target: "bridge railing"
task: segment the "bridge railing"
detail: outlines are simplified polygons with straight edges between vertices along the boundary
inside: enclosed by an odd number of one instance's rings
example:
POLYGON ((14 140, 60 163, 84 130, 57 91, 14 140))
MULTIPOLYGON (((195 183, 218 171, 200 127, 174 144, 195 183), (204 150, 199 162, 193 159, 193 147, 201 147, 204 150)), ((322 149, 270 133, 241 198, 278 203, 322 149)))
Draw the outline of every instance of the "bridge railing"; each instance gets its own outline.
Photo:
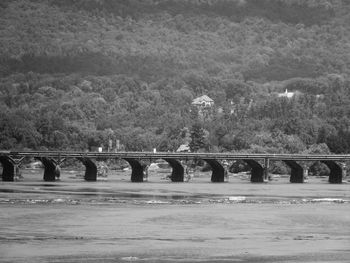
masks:
POLYGON ((350 155, 346 154, 342 155, 332 154, 323 155, 319 154, 262 154, 240 153, 189 153, 167 152, 130 152, 126 151, 120 152, 87 152, 65 151, 0 151, 0 156, 20 157, 38 157, 61 158, 77 158, 81 157, 94 158, 132 158, 161 159, 165 158, 184 159, 219 159, 223 160, 256 159, 284 160, 305 161, 323 161, 327 160, 338 161, 343 161, 350 160, 350 155))

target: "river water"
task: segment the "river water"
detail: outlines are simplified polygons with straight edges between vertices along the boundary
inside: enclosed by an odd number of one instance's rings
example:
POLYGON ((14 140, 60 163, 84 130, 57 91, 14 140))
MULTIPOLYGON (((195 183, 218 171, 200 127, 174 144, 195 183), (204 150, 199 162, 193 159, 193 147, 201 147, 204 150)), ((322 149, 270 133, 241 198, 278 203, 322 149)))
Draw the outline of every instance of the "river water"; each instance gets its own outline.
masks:
POLYGON ((0 182, 0 262, 214 262, 350 262, 350 184, 337 185, 328 183, 326 178, 310 178, 308 183, 300 184, 290 184, 287 177, 276 177, 269 183, 251 184, 246 176, 231 175, 228 183, 210 183, 210 173, 199 174, 189 183, 172 183, 164 179, 166 174, 151 174, 148 183, 130 183, 130 171, 109 174, 108 179, 95 182, 86 182, 79 176, 83 171, 63 171, 60 182, 42 182, 42 170, 25 170, 23 180, 16 182, 0 182))

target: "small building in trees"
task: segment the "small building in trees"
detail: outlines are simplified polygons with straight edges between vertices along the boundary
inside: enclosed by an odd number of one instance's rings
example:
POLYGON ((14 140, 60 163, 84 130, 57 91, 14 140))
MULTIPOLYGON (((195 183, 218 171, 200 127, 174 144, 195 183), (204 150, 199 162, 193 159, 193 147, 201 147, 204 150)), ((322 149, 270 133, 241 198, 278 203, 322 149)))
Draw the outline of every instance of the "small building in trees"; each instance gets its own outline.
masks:
POLYGON ((214 102, 210 97, 206 95, 202 95, 202 96, 196 98, 192 100, 192 105, 197 107, 200 108, 205 108, 214 106, 214 102))
POLYGON ((191 151, 188 142, 187 144, 183 144, 179 146, 179 148, 175 151, 178 152, 189 152, 191 151))
POLYGON ((204 95, 194 99, 192 102, 192 109, 190 110, 194 113, 197 112, 199 118, 203 120, 211 117, 214 111, 214 102, 211 98, 206 95, 204 95), (194 111, 191 110, 195 109, 194 111))
POLYGON ((280 93, 279 92, 278 97, 282 97, 291 98, 296 94, 293 92, 288 92, 287 88, 285 91, 286 92, 280 93))

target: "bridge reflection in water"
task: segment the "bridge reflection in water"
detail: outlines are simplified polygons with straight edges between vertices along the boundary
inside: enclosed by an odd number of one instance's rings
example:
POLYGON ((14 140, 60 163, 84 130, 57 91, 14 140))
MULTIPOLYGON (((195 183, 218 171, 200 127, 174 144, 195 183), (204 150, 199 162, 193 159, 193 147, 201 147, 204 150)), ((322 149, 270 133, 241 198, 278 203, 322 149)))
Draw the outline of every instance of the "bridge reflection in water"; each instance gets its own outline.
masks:
POLYGON ((87 181, 97 181, 97 171, 96 160, 117 159, 122 159, 128 162, 132 169, 131 182, 143 182, 143 178, 145 166, 141 162, 146 161, 151 162, 160 159, 166 160, 172 168, 172 172, 170 178, 172 182, 183 182, 185 170, 184 163, 190 161, 197 161, 202 160, 209 164, 212 171, 211 182, 225 182, 226 162, 239 160, 244 161, 251 169, 251 182, 266 182, 269 176, 269 166, 271 161, 283 161, 291 170, 290 183, 303 183, 309 168, 314 162, 322 162, 330 169, 329 182, 338 184, 343 182, 343 180, 346 175, 346 167, 345 162, 350 161, 350 155, 313 155, 291 154, 245 154, 223 153, 193 153, 143 152, 80 152, 38 151, 0 151, 0 161, 3 168, 2 181, 13 181, 19 170, 19 166, 25 157, 34 158, 42 162, 44 169, 44 181, 55 181, 60 166, 67 158, 74 158, 80 161, 86 167, 84 178, 87 181))

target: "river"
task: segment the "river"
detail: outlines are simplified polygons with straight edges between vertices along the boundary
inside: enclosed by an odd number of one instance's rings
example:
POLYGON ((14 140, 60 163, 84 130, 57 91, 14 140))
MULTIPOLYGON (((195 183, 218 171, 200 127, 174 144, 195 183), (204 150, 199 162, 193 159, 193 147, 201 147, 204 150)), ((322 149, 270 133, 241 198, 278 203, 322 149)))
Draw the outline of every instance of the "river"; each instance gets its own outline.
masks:
POLYGON ((109 174, 108 179, 95 182, 86 182, 75 175, 83 173, 78 171, 63 171, 60 182, 42 182, 42 170, 24 170, 24 180, 16 182, 0 182, 0 262, 259 262, 350 262, 350 184, 329 184, 326 178, 310 178, 308 183, 300 184, 290 184, 287 177, 275 177, 272 182, 252 184, 245 176, 231 175, 229 183, 210 183, 210 173, 204 173, 187 183, 172 183, 164 179, 165 174, 151 174, 148 183, 130 183, 130 171, 109 174))

